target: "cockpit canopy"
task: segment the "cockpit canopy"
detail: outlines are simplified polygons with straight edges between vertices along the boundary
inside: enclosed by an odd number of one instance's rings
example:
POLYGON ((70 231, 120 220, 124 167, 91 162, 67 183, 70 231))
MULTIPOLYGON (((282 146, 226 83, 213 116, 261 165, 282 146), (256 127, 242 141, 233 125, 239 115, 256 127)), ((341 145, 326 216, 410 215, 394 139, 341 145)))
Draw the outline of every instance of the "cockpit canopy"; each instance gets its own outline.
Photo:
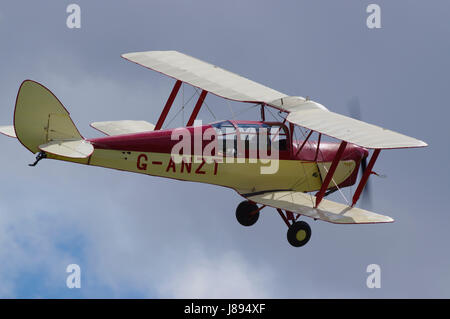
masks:
POLYGON ((213 123, 210 125, 216 130, 219 146, 219 148, 225 156, 235 156, 244 152, 248 156, 249 153, 253 152, 257 153, 262 151, 271 152, 276 149, 278 151, 288 151, 288 144, 289 136, 286 127, 281 123, 254 122, 246 121, 223 121, 219 122, 213 123))

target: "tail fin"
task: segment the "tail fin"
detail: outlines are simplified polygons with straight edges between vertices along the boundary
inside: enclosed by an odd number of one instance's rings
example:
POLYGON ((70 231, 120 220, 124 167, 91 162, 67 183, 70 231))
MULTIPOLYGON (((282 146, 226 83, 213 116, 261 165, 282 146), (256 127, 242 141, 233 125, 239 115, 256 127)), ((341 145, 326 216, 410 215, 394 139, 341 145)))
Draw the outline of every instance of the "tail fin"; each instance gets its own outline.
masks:
POLYGON ((25 80, 21 85, 17 96, 14 117, 14 127, 15 133, 20 142, 29 150, 34 153, 38 152, 41 150, 54 154, 67 157, 84 158, 90 156, 93 151, 92 145, 83 138, 74 124, 67 111, 59 100, 46 88, 42 85, 32 80, 25 80))

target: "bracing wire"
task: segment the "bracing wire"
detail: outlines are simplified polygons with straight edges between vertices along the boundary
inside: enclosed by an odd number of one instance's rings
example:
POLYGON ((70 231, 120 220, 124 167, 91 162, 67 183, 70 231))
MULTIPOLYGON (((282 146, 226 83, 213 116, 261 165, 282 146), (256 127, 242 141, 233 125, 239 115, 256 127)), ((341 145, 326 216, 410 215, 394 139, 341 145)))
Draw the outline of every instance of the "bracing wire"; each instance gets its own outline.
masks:
POLYGON ((226 103, 229 108, 232 115, 232 119, 235 120, 235 115, 232 108, 230 103, 229 103, 228 99, 225 99, 226 103))
POLYGON ((184 125, 185 121, 184 106, 185 108, 184 98, 185 100, 184 91, 184 81, 182 84, 182 125, 184 125))
POLYGON ((235 113, 235 117, 236 117, 243 114, 244 113, 260 105, 261 104, 254 104, 240 112, 236 114, 235 113))
MULTIPOLYGON (((215 115, 212 111, 209 106, 206 102, 207 101, 203 101, 203 103, 206 107, 209 112, 212 116, 214 120, 218 120, 217 119, 215 115)), ((193 88, 195 89, 195 93, 199 96, 201 95, 198 92, 197 88, 193 88)))
MULTIPOLYGON (((183 103, 182 107, 181 107, 171 119, 166 125, 163 126, 166 128, 170 126, 170 125, 183 110, 184 112, 184 106, 188 104, 196 94, 195 91, 192 96, 185 102, 187 103, 183 103)), ((184 126, 184 122, 183 120, 183 124, 184 126)))
MULTIPOLYGON (((347 203, 348 204, 350 203, 342 191, 338 186, 333 177, 332 179, 331 179, 333 183, 341 195, 347 203)), ((319 151, 320 155, 322 158, 323 159, 324 157, 319 147, 319 151)), ((306 138, 305 134, 301 128, 300 129, 300 130, 303 136, 306 138)), ((326 166, 323 166, 323 167, 328 174, 328 168, 327 170, 326 166)), ((308 139, 307 143, 311 146, 311 144, 314 142, 310 142, 308 139)), ((314 147, 317 147, 317 143, 315 143, 314 147)))

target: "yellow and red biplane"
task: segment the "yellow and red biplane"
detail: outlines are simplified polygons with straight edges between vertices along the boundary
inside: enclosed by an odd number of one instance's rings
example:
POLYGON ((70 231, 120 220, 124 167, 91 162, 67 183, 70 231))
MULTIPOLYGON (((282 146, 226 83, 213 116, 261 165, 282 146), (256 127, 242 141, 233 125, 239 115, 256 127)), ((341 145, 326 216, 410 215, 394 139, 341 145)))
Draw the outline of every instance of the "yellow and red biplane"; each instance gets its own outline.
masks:
POLYGON ((307 223, 297 219, 302 215, 338 224, 392 223, 392 218, 355 207, 371 173, 381 149, 412 148, 428 146, 424 142, 377 126, 331 112, 322 105, 307 98, 287 95, 205 62, 175 51, 150 51, 124 54, 123 58, 176 79, 174 87, 158 120, 155 125, 144 121, 119 121, 95 122, 90 125, 108 136, 100 138, 86 139, 80 134, 62 103, 46 88, 35 81, 27 80, 22 83, 17 96, 12 126, 0 126, 0 133, 17 138, 30 152, 38 154, 34 166, 43 158, 60 160, 188 181, 205 183, 232 188, 246 199, 236 208, 236 217, 243 226, 250 226, 256 222, 262 209, 267 206, 275 208, 288 227, 287 238, 291 245, 298 247, 308 243, 312 231, 307 223), (261 109, 261 121, 247 121, 227 120, 199 126, 193 124, 208 93, 230 100, 257 104, 261 109), (161 129, 182 83, 186 83, 202 90, 185 128, 161 129), (373 153, 356 189, 351 202, 346 205, 323 198, 337 189, 355 184, 360 166, 368 156, 370 148, 373 153), (283 121, 271 122, 265 120, 265 108, 273 108, 283 115, 283 121), (297 126, 310 131, 303 140, 295 140, 294 130, 297 126), (341 143, 321 142, 322 134, 337 139, 341 143), (313 132, 318 133, 318 140, 313 144, 309 140, 313 132), (182 148, 178 147, 181 139, 185 141, 182 148))

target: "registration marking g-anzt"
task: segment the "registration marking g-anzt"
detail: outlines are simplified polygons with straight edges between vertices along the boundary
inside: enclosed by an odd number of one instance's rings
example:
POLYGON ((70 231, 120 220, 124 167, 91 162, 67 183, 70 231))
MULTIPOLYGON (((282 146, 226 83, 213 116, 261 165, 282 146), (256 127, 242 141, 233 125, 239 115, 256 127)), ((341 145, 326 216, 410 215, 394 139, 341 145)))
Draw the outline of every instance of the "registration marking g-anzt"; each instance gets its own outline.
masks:
POLYGON ((173 173, 174 177, 177 172, 183 174, 196 174, 203 175, 201 174, 217 175, 218 172, 219 162, 218 160, 214 160, 213 165, 206 165, 207 161, 201 157, 197 157, 195 161, 194 161, 189 158, 189 160, 183 160, 179 163, 176 162, 172 156, 170 156, 166 163, 162 161, 149 161, 149 157, 151 158, 151 153, 140 153, 137 157, 136 166, 138 170, 148 173, 150 175, 162 175, 161 168, 168 174, 173 173))

